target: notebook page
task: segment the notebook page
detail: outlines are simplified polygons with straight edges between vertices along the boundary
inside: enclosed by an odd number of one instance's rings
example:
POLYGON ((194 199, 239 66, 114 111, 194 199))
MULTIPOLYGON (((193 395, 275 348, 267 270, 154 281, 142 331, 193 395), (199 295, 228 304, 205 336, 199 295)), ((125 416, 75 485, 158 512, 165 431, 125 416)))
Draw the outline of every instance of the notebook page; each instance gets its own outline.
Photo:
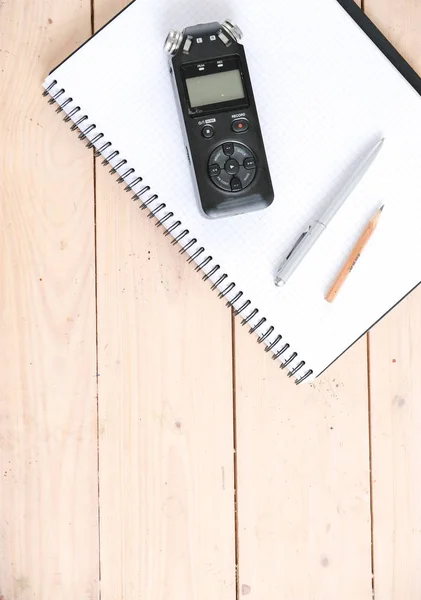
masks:
POLYGON ((334 0, 271 0, 263 5, 252 0, 178 2, 138 0, 52 74, 47 83, 55 78, 75 101, 66 107, 67 111, 77 104, 97 127, 128 162, 134 169, 174 214, 173 221, 180 220, 229 277, 260 312, 251 325, 266 317, 263 332, 271 324, 291 345, 316 373, 322 370, 421 280, 421 239, 416 230, 421 216, 419 197, 421 178, 421 98, 334 0), (221 20, 229 16, 239 23, 245 35, 244 41, 276 196, 274 204, 266 211, 215 221, 202 218, 196 204, 168 70, 168 60, 161 49, 168 30, 206 21, 221 20), (274 287, 275 271, 301 232, 320 211, 367 147, 383 136, 387 140, 373 168, 332 222, 323 236, 284 289, 274 287), (336 302, 330 306, 322 298, 374 211, 383 203, 387 205, 377 232, 336 302))

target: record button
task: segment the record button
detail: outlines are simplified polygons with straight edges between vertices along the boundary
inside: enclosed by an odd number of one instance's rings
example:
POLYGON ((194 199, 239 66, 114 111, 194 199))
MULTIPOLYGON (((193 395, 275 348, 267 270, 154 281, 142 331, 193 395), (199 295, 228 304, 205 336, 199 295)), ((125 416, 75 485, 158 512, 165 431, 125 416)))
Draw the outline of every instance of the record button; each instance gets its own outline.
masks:
POLYGON ((244 119, 237 119, 232 122, 232 130, 236 133, 242 133, 246 132, 249 128, 249 124, 248 120, 244 119))

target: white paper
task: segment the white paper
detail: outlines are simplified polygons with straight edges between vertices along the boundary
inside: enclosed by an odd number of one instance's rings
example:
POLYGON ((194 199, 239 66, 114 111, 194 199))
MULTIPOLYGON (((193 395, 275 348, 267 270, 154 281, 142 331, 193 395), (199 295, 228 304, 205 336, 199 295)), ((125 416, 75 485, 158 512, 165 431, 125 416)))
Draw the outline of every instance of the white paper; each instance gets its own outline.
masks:
POLYGON ((174 2, 170 0, 136 0, 116 19, 49 76, 45 83, 52 95, 64 89, 58 102, 73 98, 64 110, 82 107, 73 120, 88 115, 81 128, 97 125, 88 138, 93 139, 98 132, 105 133, 96 147, 112 141, 104 156, 117 149, 120 153, 111 163, 127 160, 120 174, 134 167, 126 182, 143 177, 136 190, 148 185, 159 200, 150 203, 153 208, 165 203, 158 216, 173 212, 165 227, 182 220, 177 232, 190 230, 182 242, 197 238, 189 253, 205 247, 197 262, 209 255, 213 257, 205 272, 217 264, 221 267, 211 280, 217 281, 221 274, 227 274, 220 289, 235 281, 236 286, 226 297, 231 300, 242 290, 236 308, 251 300, 245 317, 256 307, 259 311, 249 323, 256 326, 264 316, 259 335, 275 328, 265 341, 268 346, 282 333, 283 339, 273 350, 277 351, 287 341, 291 346, 282 358, 298 353, 290 368, 305 360, 300 376, 310 369, 317 375, 421 281, 421 98, 335 0, 272 0, 262 3, 251 0, 202 0, 174 2), (276 196, 272 207, 262 212, 212 221, 201 216, 196 203, 163 44, 169 30, 209 21, 221 21, 229 17, 239 24, 245 35, 244 42, 276 196), (329 196, 349 175, 352 164, 381 136, 387 140, 371 170, 343 207, 284 289, 274 286, 275 272, 299 235, 324 206, 329 196), (368 221, 382 204, 386 204, 379 228, 333 306, 324 301, 325 294, 368 221))

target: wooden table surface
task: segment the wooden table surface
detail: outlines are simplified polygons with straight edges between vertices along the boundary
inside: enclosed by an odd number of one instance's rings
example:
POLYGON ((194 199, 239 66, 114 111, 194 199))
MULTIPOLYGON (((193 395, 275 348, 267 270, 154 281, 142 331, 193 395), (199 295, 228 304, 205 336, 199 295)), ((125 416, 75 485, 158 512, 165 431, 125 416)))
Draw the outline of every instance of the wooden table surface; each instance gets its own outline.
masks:
MULTIPOLYGON (((0 10, 0 600, 232 600, 249 597, 258 600, 372 600, 420 600, 421 594, 421 288, 402 304, 315 383, 297 388, 281 373, 217 297, 121 189, 41 96, 41 83, 48 71, 124 6, 124 0, 2 0, 0 10)), ((421 0, 365 0, 364 9, 420 73, 421 69, 421 0)))

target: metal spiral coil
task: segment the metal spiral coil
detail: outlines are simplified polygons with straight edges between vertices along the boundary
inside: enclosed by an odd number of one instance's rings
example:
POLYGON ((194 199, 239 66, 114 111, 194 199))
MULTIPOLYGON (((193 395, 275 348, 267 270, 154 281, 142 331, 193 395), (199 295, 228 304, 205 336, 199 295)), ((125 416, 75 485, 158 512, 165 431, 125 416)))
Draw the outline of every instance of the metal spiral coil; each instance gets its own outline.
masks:
MULTIPOLYGON (((55 91, 58 81, 52 80, 42 93, 44 97, 50 96, 48 101, 50 105, 59 104, 55 112, 60 113, 67 107, 71 108, 65 115, 63 119, 65 123, 72 121, 71 130, 78 132, 78 138, 82 141, 88 140, 86 144, 88 150, 94 149, 95 158, 103 157, 102 166, 111 166, 110 173, 114 175, 118 174, 117 183, 126 183, 125 191, 134 193, 132 199, 139 202, 141 210, 149 209, 148 218, 157 218, 156 227, 160 228, 175 216, 170 210, 161 216, 167 204, 159 202, 158 195, 154 194, 148 198, 144 197, 150 191, 150 187, 146 185, 136 191, 136 187, 143 182, 143 178, 135 175, 135 169, 128 166, 126 159, 120 159, 113 167, 112 163, 121 153, 113 149, 112 141, 106 141, 98 147, 100 141, 104 140, 105 134, 101 132, 96 133, 96 125, 91 123, 88 115, 83 114, 80 106, 70 107, 73 101, 72 97, 63 98, 66 94, 65 88, 59 88, 55 91), (127 168, 122 174, 120 170, 127 164, 127 168), (135 177, 129 184, 127 179, 131 176, 135 177), (59 103, 60 98, 64 102, 59 103)), ((250 334, 259 333, 257 340, 259 344, 266 342, 265 353, 273 352, 273 360, 278 360, 290 349, 290 344, 286 343, 279 350, 277 348, 282 339, 282 335, 277 335, 273 341, 269 342, 270 336, 275 333, 275 328, 271 326, 264 332, 258 333, 267 321, 264 317, 257 320, 255 325, 251 323, 257 316, 260 311, 256 308, 252 309, 250 300, 245 300, 241 306, 236 307, 245 294, 241 291, 237 291, 233 298, 225 303, 227 307, 233 309, 234 318, 243 315, 241 326, 250 325, 250 334), (244 314, 247 309, 251 310, 248 315, 244 314)), ((182 242, 191 232, 187 229, 183 229, 181 221, 177 220, 163 230, 165 236, 173 235, 172 245, 180 245, 179 254, 188 254, 187 262, 191 264, 198 261, 206 252, 204 247, 193 248, 198 242, 197 238, 192 238, 187 241, 182 242)), ((195 266, 195 271, 203 274, 203 281, 211 280, 222 269, 219 264, 211 266, 209 271, 205 273, 205 268, 213 262, 213 256, 207 255, 195 266)), ((213 291, 219 288, 219 299, 224 299, 237 288, 236 282, 231 281, 222 289, 222 285, 228 278, 228 274, 222 273, 214 282, 211 287, 213 291)), ((312 370, 303 371, 306 365, 305 361, 300 361, 288 374, 289 378, 295 377, 298 386, 314 374, 312 370)), ((280 369, 285 369, 298 358, 298 353, 294 352, 280 364, 280 369)))

